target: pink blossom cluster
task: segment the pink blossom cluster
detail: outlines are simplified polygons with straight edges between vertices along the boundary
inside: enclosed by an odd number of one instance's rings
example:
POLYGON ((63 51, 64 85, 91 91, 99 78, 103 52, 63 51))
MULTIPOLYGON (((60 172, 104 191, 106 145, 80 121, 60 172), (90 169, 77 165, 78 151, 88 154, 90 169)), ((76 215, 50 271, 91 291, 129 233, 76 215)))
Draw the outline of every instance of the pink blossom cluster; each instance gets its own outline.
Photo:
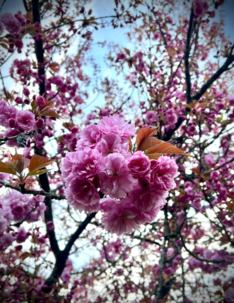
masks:
MULTIPOLYGON (((79 87, 77 83, 72 84, 72 80, 70 76, 65 79, 62 77, 58 75, 54 76, 53 76, 47 79, 46 84, 46 90, 49 91, 52 89, 52 84, 56 85, 56 91, 58 91, 65 94, 65 93, 69 93, 71 99, 72 97, 73 99, 76 104, 80 104, 84 103, 84 102, 80 96, 77 96, 75 95, 78 88, 79 87)), ((56 104, 57 102, 59 106, 61 103, 65 105, 67 103, 64 103, 62 99, 58 100, 60 99, 56 98, 56 104)), ((54 91, 54 95, 56 94, 54 91)))
POLYGON ((14 47, 16 47, 19 54, 20 53, 22 52, 23 44, 21 35, 21 31, 22 31, 25 25, 31 23, 31 21, 26 19, 21 13, 21 12, 16 13, 18 14, 13 15, 10 13, 6 13, 0 17, 0 37, 5 29, 8 31, 11 36, 9 42, 9 47, 8 52, 13 53, 14 51, 14 47))
POLYGON ((33 71, 32 65, 30 60, 29 59, 21 60, 15 59, 17 60, 14 60, 12 65, 10 69, 10 74, 13 79, 18 82, 19 81, 20 81, 25 85, 27 85, 31 78, 34 78, 35 80, 33 83, 33 84, 38 83, 38 84, 42 82, 41 78, 40 80, 36 71, 33 71))
POLYGON ((100 120, 97 125, 88 125, 80 134, 80 139, 77 143, 77 151, 67 153, 62 168, 62 176, 66 184, 66 188, 65 193, 69 204, 78 210, 92 213, 101 210, 103 214, 102 220, 105 227, 109 231, 118 235, 131 232, 132 229, 138 229, 140 225, 153 220, 157 215, 160 209, 165 205, 169 190, 175 188, 176 185, 174 179, 177 175, 177 166, 174 160, 167 157, 162 156, 157 160, 149 160, 142 151, 138 151, 133 154, 129 151, 129 140, 135 133, 134 126, 128 123, 118 115, 113 115, 100 120), (104 194, 104 198, 100 199, 104 194))
POLYGON ((58 145, 58 152, 62 154, 62 156, 65 156, 64 152, 67 147, 68 151, 75 151, 76 149, 77 142, 79 135, 79 131, 78 127, 74 126, 75 127, 70 127, 68 128, 69 132, 68 134, 64 134, 62 138, 62 140, 58 145))
POLYGON ((38 220, 43 214, 45 210, 45 206, 43 202, 45 197, 39 195, 32 198, 28 195, 15 191, 12 191, 0 199, 0 250, 4 249, 10 245, 15 239, 19 243, 24 242, 28 235, 23 228, 19 228, 18 231, 17 236, 11 234, 8 229, 12 222, 20 222, 24 220, 27 222, 34 222, 38 220))
MULTIPOLYGON (((18 111, 15 107, 11 106, 8 106, 6 102, 4 101, 0 101, 0 125, 1 125, 7 128, 7 129, 4 134, 5 137, 14 136, 15 136, 21 133, 21 132, 25 132, 33 130, 35 125, 35 115, 31 112, 24 110, 20 110, 18 111)), ((10 139, 8 142, 9 145, 13 146, 16 144, 15 140, 9 143, 10 139)))
POLYGON ((209 7, 208 3, 206 1, 202 0, 193 0, 194 6, 194 14, 198 17, 202 17, 207 11, 209 7))

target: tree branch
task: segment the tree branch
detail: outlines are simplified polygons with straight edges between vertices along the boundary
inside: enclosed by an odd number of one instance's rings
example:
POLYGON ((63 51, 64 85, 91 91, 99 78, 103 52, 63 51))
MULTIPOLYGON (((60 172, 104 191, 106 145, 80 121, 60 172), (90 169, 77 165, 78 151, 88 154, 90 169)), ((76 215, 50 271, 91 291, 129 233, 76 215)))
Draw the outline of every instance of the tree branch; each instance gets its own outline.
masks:
POLYGON ((46 280, 45 285, 46 285, 45 290, 47 289, 50 290, 50 287, 55 283, 62 273, 65 267, 68 256, 71 249, 76 240, 79 238, 80 234, 84 231, 86 227, 96 215, 96 212, 91 214, 87 215, 86 219, 82 222, 74 233, 70 238, 64 250, 59 252, 57 256, 55 265, 53 270, 49 278, 46 280))
POLYGON ((6 141, 16 139, 20 136, 24 135, 24 136, 33 134, 34 132, 35 131, 31 131, 29 132, 21 133, 18 135, 13 136, 9 137, 0 138, 0 145, 6 144, 5 143, 6 141))
POLYGON ((198 256, 191 251, 189 250, 185 244, 185 242, 181 233, 180 232, 181 241, 183 246, 188 253, 196 259, 200 261, 214 263, 218 264, 223 262, 225 261, 224 259, 220 260, 210 260, 198 257, 198 256))
POLYGON ((26 11, 27 12, 31 11, 30 10, 29 8, 26 0, 22 0, 26 11))
POLYGON ((23 190, 19 187, 15 187, 9 183, 3 182, 5 181, 0 180, 0 184, 4 185, 5 187, 13 189, 20 192, 24 194, 31 194, 35 196, 40 195, 47 197, 51 199, 62 200, 66 199, 66 196, 61 194, 62 195, 57 195, 43 191, 44 190, 39 191, 33 190, 29 190, 24 188, 23 190))
POLYGON ((234 43, 233 46, 231 48, 229 55, 226 60, 224 64, 212 75, 196 94, 191 97, 193 101, 194 100, 199 100, 211 85, 226 71, 227 71, 230 64, 234 62, 234 56, 232 53, 232 52, 234 48, 234 43))
POLYGON ((191 87, 190 68, 189 63, 190 45, 191 37, 192 33, 193 23, 194 14, 193 11, 193 7, 191 10, 190 16, 189 27, 188 29, 186 43, 184 55, 185 68, 186 86, 186 90, 187 104, 189 104, 192 102, 191 95, 191 87))
MULTIPOLYGON (((39 89, 40 93, 41 96, 46 94, 45 83, 45 70, 43 65, 44 59, 44 51, 42 38, 37 41, 35 41, 35 50, 38 66, 38 76, 41 81, 39 85, 39 89)), ((47 224, 46 223, 47 233, 48 233, 50 242, 51 248, 57 260, 57 257, 60 252, 60 249, 57 240, 56 235, 54 230, 48 228, 47 224)), ((52 209, 51 198, 47 196, 45 199, 45 202, 46 208, 44 216, 45 216, 45 222, 53 221, 53 216, 52 209)), ((40 7, 39 0, 32 0, 33 22, 39 22, 40 24, 40 7)), ((44 192, 50 193, 50 187, 47 173, 43 174, 39 176, 39 181, 40 185, 44 192)), ((43 154, 42 149, 36 149, 36 153, 41 156, 43 156, 43 154)))

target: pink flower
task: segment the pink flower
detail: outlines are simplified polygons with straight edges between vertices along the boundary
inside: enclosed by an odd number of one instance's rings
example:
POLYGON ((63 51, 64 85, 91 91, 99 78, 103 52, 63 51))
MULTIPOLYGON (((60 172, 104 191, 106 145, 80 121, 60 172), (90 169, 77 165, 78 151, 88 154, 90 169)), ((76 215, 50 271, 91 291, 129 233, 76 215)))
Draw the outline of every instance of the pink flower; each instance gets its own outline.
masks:
POLYGON ((229 95, 228 97, 228 101, 230 106, 234 106, 234 95, 229 95))
POLYGON ((48 221, 46 225, 47 225, 48 231, 53 231, 54 230, 54 226, 53 221, 48 221))
POLYGON ((36 121, 35 125, 37 129, 43 129, 44 127, 44 120, 41 118, 40 118, 36 121))
POLYGON ((119 153, 127 155, 130 155, 129 150, 129 142, 127 142, 121 143, 121 138, 117 135, 110 133, 105 135, 104 135, 101 140, 97 145, 97 150, 103 155, 101 156, 106 156, 111 153, 119 153))
POLYGON ((196 5, 194 8, 194 13, 197 17, 201 17, 203 15, 204 11, 203 7, 200 5, 196 5))
POLYGON ((146 157, 142 151, 137 151, 139 152, 134 153, 132 157, 129 159, 129 163, 128 166, 130 170, 130 171, 134 178, 141 178, 148 174, 150 169, 150 161, 148 157, 146 157))
POLYGON ((62 175, 63 179, 67 182, 70 182, 71 179, 77 176, 81 179, 84 178, 91 178, 95 176, 99 171, 99 164, 101 157, 100 153, 95 149, 94 149, 87 148, 82 151, 75 152, 71 152, 67 153, 66 157, 65 157, 62 169, 62 175))
POLYGON ((152 183, 156 186, 156 188, 164 190, 169 190, 175 188, 176 186, 174 179, 178 174, 178 167, 175 162, 175 161, 168 157, 162 156, 157 160, 159 161, 153 160, 151 160, 151 179, 152 183))
POLYGON ((15 107, 11 106, 5 106, 3 102, 1 105, 0 103, 0 125, 2 125, 6 127, 9 127, 9 119, 14 118, 15 120, 17 113, 17 109, 15 107))
MULTIPOLYGON (((7 129, 4 133, 4 137, 10 137, 19 135, 21 132, 19 130, 13 129, 14 130, 10 129, 7 129)), ((16 141, 16 139, 13 139, 6 141, 6 144, 11 147, 18 147, 18 145, 16 141)))
POLYGON ((225 301, 228 303, 234 303, 234 286, 233 288, 232 286, 228 288, 225 292, 225 301))
POLYGON ((23 94, 28 97, 30 94, 30 92, 28 88, 26 87, 24 87, 23 90, 23 94))
POLYGON ((9 175, 6 173, 0 173, 0 180, 2 181, 6 181, 8 179, 9 175))
POLYGON ((4 112, 7 106, 7 103, 4 101, 0 100, 0 115, 4 114, 4 112))
POLYGON ((4 250, 11 245, 14 240, 14 237, 10 234, 9 233, 2 235, 0 238, 0 250, 4 250))
POLYGON ((134 230, 138 229, 140 225, 138 222, 138 218, 139 214, 137 210, 132 205, 132 204, 127 202, 127 197, 124 201, 123 199, 120 204, 114 204, 111 211, 105 213, 102 219, 105 228, 112 233, 116 233, 119 236, 123 234, 130 233, 134 228, 134 230))
POLYGON ((18 236, 17 234, 16 240, 18 243, 22 243, 27 239, 29 235, 25 230, 23 227, 19 227, 18 232, 18 236))
POLYGON ((116 202, 115 200, 109 197, 107 197, 100 200, 100 207, 102 211, 107 212, 111 211, 114 206, 116 202))
POLYGON ((61 277, 64 283, 67 283, 70 279, 71 276, 69 272, 65 269, 62 274, 61 277))
POLYGON ((87 146, 91 148, 94 147, 101 138, 101 134, 99 130, 98 126, 94 125, 88 125, 80 134, 80 138, 81 138, 77 143, 77 150, 79 149, 79 145, 80 146, 84 147, 87 146))
POLYGON ((18 112, 16 117, 18 124, 19 128, 23 130, 24 131, 29 131, 33 129, 35 124, 35 115, 31 112, 22 110, 18 112))
POLYGON ((73 178, 70 183, 68 187, 65 191, 66 196, 69 204, 70 204, 76 209, 87 212, 94 212, 98 210, 99 208, 99 202, 100 198, 99 194, 93 184, 89 181, 84 179, 74 178, 73 178))
POLYGON ((9 32, 12 35, 17 34, 19 33, 21 29, 21 25, 17 18, 15 18, 11 13, 7 13, 1 16, 1 22, 3 22, 6 28, 9 32))
POLYGON ((22 193, 15 191, 13 191, 8 194, 4 196, 4 199, 10 207, 12 212, 13 218, 15 221, 20 221, 24 219, 30 211, 32 207, 30 201, 30 196, 25 194, 20 194, 22 193))
MULTIPOLYGON (((1 213, 0 220, 0 233, 3 233, 7 228, 9 224, 8 220, 4 217, 3 217, 1 213)), ((2 213, 2 208, 1 211, 2 213)))
POLYGON ((165 19, 166 22, 171 23, 173 22, 173 19, 169 16, 168 15, 165 19))
POLYGON ((212 171, 210 175, 210 179, 214 181, 218 181, 219 179, 219 172, 215 171, 212 171))
POLYGON ((169 247, 167 251, 167 258, 171 258, 174 254, 175 251, 173 247, 169 247))
MULTIPOLYGON (((147 212, 153 210, 153 209, 158 212, 166 203, 166 199, 168 195, 168 192, 160 189, 151 188, 153 189, 148 190, 142 189, 138 189, 132 192, 130 195, 132 202, 136 208, 143 212, 147 212)), ((155 216, 157 215, 156 213, 155 216)))
POLYGON ((120 276, 123 275, 124 272, 123 269, 116 269, 116 272, 115 270, 114 275, 120 276))
POLYGON ((26 216, 24 208, 22 204, 20 203, 13 205, 12 208, 12 214, 14 215, 14 219, 15 221, 19 221, 23 219, 24 219, 25 215, 26 216))
POLYGON ((99 173, 100 185, 101 191, 105 194, 109 195, 114 198, 124 198, 128 192, 132 191, 135 181, 131 175, 128 167, 127 162, 124 156, 118 153, 113 153, 104 158, 101 169, 101 172, 99 173))
POLYGON ((147 124, 151 124, 156 123, 156 119, 157 115, 156 112, 152 111, 147 111, 146 116, 146 118, 145 119, 147 124))
POLYGON ((122 141, 129 138, 135 134, 135 129, 134 125, 126 123, 123 117, 122 119, 119 115, 115 114, 115 115, 107 117, 103 117, 103 119, 98 122, 98 127, 101 133, 105 134, 110 133, 116 134, 117 135, 121 137, 122 141))
POLYGON ((38 96, 36 99, 36 101, 39 107, 43 107, 45 104, 45 100, 42 96, 38 96))
POLYGON ((121 60, 125 60, 126 56, 124 53, 118 53, 117 56, 116 62, 120 61, 121 60))
POLYGON ((212 166, 214 166, 215 165, 214 156, 213 154, 207 154, 209 155, 205 155, 205 160, 207 164, 207 165, 212 166))
POLYGON ((166 117, 169 125, 173 125, 176 124, 177 120, 177 116, 172 109, 170 109, 166 111, 166 117))

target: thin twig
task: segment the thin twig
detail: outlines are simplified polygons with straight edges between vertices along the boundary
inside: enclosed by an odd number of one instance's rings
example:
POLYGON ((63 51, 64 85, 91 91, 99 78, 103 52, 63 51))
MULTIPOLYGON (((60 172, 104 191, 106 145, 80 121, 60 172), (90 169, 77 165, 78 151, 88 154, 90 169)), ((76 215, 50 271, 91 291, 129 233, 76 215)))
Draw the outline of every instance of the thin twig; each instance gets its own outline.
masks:
POLYGON ((189 61, 190 47, 191 35, 192 37, 193 21, 194 16, 193 7, 191 10, 190 16, 189 27, 188 29, 186 43, 184 55, 185 70, 186 84, 186 90, 187 104, 189 104, 192 102, 191 95, 191 85, 190 70, 189 61))
POLYGON ((61 194, 62 195, 57 195, 47 192, 46 192, 42 190, 39 191, 26 189, 24 188, 23 192, 22 189, 18 187, 14 187, 14 186, 1 180, 0 179, 0 184, 4 185, 5 187, 13 189, 20 192, 24 194, 31 194, 35 196, 40 195, 47 197, 51 199, 62 200, 66 199, 66 196, 61 194))
POLYGON ((233 61, 234 63, 234 56, 232 53, 232 52, 234 48, 234 43, 233 46, 232 46, 229 54, 224 64, 213 74, 201 88, 196 94, 191 97, 193 101, 194 100, 199 100, 211 85, 226 71, 227 71, 229 66, 233 61))
POLYGON ((218 260, 210 260, 198 257, 196 254, 189 250, 185 244, 185 242, 181 233, 180 232, 181 241, 183 246, 188 253, 196 259, 200 261, 212 263, 216 263, 217 264, 221 263, 225 261, 224 259, 218 260))

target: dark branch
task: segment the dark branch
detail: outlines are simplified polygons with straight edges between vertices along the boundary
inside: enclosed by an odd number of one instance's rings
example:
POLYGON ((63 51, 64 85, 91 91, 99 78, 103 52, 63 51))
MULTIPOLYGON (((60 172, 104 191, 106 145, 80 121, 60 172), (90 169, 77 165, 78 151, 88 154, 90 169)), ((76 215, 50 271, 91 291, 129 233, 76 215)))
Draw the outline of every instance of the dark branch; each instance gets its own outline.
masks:
POLYGON ((55 265, 53 270, 49 278, 47 279, 45 284, 48 288, 50 290, 50 286, 51 286, 55 283, 62 273, 65 267, 66 262, 70 251, 72 247, 75 242, 79 237, 84 230, 94 217, 95 217, 96 213, 93 213, 89 215, 88 214, 85 220, 81 223, 75 232, 70 238, 64 250, 59 252, 57 256, 55 265))
POLYGON ((18 187, 14 187, 14 186, 10 184, 0 180, 0 184, 4 185, 5 187, 13 189, 20 192, 24 194, 31 194, 35 196, 40 195, 47 197, 51 199, 62 200, 66 199, 66 196, 61 194, 62 195, 57 195, 43 191, 44 190, 40 190, 42 191, 30 190, 24 188, 22 191, 22 188, 18 187))
MULTIPOLYGON (((38 76, 41 81, 39 85, 39 89, 40 93, 41 96, 46 94, 45 83, 45 72, 43 64, 44 60, 44 51, 42 38, 37 41, 35 41, 35 50, 38 66, 38 76)), ((55 231, 51 229, 50 230, 46 224, 48 236, 49 237, 51 248, 57 260, 57 257, 60 252, 60 251, 56 237, 55 231)), ((45 200, 46 209, 44 214, 45 218, 45 222, 53 221, 53 217, 51 199, 50 197, 46 197, 45 200)), ((40 24, 40 7, 39 0, 32 0, 33 22, 39 22, 40 24)), ((50 187, 47 173, 43 174, 39 176, 39 181, 40 185, 44 192, 50 193, 50 187)), ((41 156, 43 156, 43 152, 42 149, 36 149, 36 153, 41 156)))
POLYGON ((19 135, 8 137, 0 138, 0 145, 6 144, 5 143, 6 141, 16 139, 20 136, 24 135, 24 136, 28 135, 32 135, 34 132, 35 131, 29 131, 31 132, 20 133, 19 135))
POLYGON ((191 10, 189 25, 189 27, 188 29, 186 43, 184 55, 185 68, 186 86, 186 90, 187 104, 189 104, 192 102, 191 95, 191 87, 190 68, 189 63, 190 45, 191 37, 192 33, 193 23, 194 14, 193 11, 193 7, 191 10))
POLYGON ((222 74, 229 69, 229 65, 234 62, 234 55, 232 54, 233 48, 234 50, 234 45, 233 45, 230 51, 229 55, 226 60, 224 64, 213 74, 201 88, 196 94, 191 97, 193 101, 194 100, 199 100, 207 90, 222 74))
POLYGON ((23 2, 26 12, 29 12, 31 10, 29 8, 26 0, 23 0, 23 2))
POLYGON ((220 260, 210 260, 198 257, 198 256, 188 249, 183 238, 182 234, 180 234, 181 239, 182 243, 183 246, 188 253, 196 259, 200 261, 214 263, 218 264, 223 262, 225 261, 224 259, 220 260))

